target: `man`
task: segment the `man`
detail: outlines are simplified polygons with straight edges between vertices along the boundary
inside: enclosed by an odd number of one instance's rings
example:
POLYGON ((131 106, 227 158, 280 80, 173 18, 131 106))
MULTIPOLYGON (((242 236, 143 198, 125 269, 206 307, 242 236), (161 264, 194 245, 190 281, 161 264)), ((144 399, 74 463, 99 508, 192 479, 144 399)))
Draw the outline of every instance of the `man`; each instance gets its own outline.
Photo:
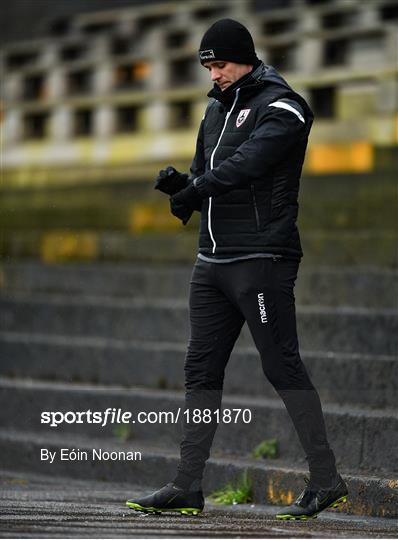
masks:
MULTIPOLYGON (((155 187, 170 195, 171 212, 186 224, 194 210, 201 210, 201 220, 198 258, 193 271, 190 290, 190 318, 191 332, 186 358, 186 409, 220 409, 225 366, 243 325, 246 320, 261 358, 264 373, 282 399, 292 420, 309 463, 310 481, 294 503, 276 516, 282 519, 307 519, 346 500, 347 487, 336 470, 334 454, 328 443, 319 396, 311 382, 299 355, 293 290, 302 253, 297 226, 299 181, 313 115, 305 100, 292 89, 273 67, 264 65, 257 57, 251 35, 243 25, 230 19, 223 19, 212 25, 202 39, 199 52, 200 63, 209 71, 214 87, 209 93, 210 101, 200 127, 190 178, 170 167, 160 173, 155 187)), ((135 510, 158 512, 169 510, 197 514, 204 508, 201 480, 217 425, 214 417, 210 423, 185 423, 178 471, 174 481, 148 497, 127 501, 127 505, 135 510)))

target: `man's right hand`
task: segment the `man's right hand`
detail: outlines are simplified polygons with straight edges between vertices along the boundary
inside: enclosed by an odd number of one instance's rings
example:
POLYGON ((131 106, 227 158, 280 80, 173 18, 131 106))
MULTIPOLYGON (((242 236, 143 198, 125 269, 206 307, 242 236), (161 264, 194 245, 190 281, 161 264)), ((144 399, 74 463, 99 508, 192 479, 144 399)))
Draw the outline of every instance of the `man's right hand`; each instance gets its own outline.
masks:
POLYGON ((155 188, 171 196, 175 195, 177 193, 183 189, 187 187, 188 176, 187 174, 178 172, 173 166, 169 166, 165 169, 160 171, 155 183, 155 188))

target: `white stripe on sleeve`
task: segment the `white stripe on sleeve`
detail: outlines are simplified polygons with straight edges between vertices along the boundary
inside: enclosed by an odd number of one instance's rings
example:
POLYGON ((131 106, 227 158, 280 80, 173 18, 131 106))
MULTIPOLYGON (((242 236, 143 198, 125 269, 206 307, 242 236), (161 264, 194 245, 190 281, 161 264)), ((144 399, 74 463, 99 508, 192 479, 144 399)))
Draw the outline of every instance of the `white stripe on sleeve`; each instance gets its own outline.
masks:
POLYGON ((268 105, 288 110, 292 112, 298 117, 301 122, 305 123, 304 117, 302 116, 300 112, 290 105, 284 102, 280 101, 276 101, 268 105))

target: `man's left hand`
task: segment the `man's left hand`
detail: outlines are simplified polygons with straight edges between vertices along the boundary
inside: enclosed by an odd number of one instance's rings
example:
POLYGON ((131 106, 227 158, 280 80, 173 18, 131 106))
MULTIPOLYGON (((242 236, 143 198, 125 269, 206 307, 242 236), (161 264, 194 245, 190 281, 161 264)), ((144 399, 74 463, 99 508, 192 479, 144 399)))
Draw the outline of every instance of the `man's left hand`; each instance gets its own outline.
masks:
POLYGON ((188 180, 188 175, 184 173, 181 173, 171 166, 168 166, 167 168, 160 171, 158 176, 155 182, 155 189, 159 190, 171 196, 172 196, 187 186, 188 180))
POLYGON ((194 210, 201 204, 202 200, 192 182, 186 187, 170 198, 171 213, 181 220, 185 226, 187 222, 188 222, 194 210))

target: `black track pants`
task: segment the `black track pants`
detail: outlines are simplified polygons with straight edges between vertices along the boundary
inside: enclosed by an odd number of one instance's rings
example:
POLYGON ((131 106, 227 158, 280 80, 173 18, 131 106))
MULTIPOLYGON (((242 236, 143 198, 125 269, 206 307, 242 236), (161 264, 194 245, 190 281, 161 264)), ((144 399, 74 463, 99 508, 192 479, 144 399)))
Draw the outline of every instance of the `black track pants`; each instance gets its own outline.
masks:
MULTIPOLYGON (((294 425, 308 460, 312 480, 324 485, 330 485, 330 478, 336 473, 334 455, 328 444, 320 401, 317 393, 300 358, 296 327, 295 302, 293 291, 298 269, 298 261, 285 259, 259 258, 224 264, 208 263, 198 259, 193 270, 190 289, 190 323, 191 331, 185 363, 186 407, 191 410, 204 408, 214 410, 220 408, 225 367, 243 325, 246 320, 260 356, 264 373, 283 400, 294 425)), ((217 426, 217 422, 201 423, 185 422, 184 416, 183 439, 181 445, 181 459, 178 469, 180 477, 201 478, 217 426)))

